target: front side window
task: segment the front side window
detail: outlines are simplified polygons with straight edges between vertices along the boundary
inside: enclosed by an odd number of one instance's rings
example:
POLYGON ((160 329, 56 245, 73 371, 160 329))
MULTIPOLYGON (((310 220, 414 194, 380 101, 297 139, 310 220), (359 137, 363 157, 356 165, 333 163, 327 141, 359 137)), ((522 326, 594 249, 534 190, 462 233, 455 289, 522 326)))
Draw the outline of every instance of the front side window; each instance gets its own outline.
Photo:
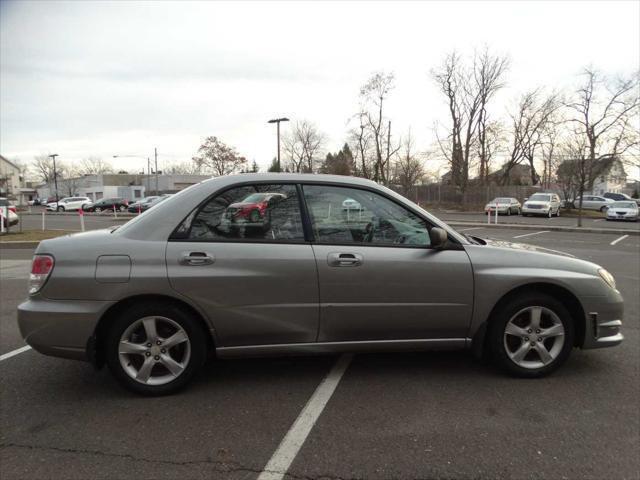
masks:
POLYGON ((188 217, 176 231, 173 237, 195 241, 260 241, 283 242, 303 242, 304 236, 299 201, 295 185, 274 185, 256 184, 233 188, 225 191, 211 199, 201 208, 188 217))
POLYGON ((304 194, 311 219, 314 236, 317 243, 334 244, 354 244, 371 245, 426 246, 430 245, 428 227, 424 220, 398 204, 378 194, 369 191, 342 187, 308 185, 303 187, 304 194))

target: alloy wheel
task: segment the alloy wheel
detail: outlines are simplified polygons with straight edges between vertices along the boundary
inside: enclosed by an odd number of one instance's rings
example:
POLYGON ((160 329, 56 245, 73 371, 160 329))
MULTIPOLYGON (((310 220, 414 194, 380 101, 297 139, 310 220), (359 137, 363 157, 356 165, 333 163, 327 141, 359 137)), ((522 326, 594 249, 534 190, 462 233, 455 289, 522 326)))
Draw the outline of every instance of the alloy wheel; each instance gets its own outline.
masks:
POLYGON ((158 316, 148 316, 135 321, 122 333, 118 346, 118 355, 121 367, 129 377, 142 384, 155 386, 164 385, 174 380, 183 373, 189 363, 191 356, 191 343, 185 330, 176 322, 166 317, 158 316))
POLYGON ((563 349, 565 338, 565 328, 558 315, 548 308, 540 306, 530 306, 521 310, 511 317, 505 328, 503 341, 506 352, 511 361, 520 367, 528 369, 537 369, 547 366, 557 359, 563 349))

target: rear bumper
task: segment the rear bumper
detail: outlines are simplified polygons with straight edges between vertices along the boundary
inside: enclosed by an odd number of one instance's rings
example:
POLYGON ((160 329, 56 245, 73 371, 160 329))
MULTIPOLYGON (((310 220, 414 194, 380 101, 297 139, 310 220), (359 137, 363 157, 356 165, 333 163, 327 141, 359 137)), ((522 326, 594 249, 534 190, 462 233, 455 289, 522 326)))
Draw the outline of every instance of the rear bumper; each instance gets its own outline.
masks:
POLYGON ((624 311, 624 306, 622 297, 618 291, 611 290, 607 296, 589 297, 582 297, 581 299, 586 317, 586 325, 584 338, 582 346, 583 349, 591 349, 615 346, 620 344, 625 338, 621 332, 622 322, 624 311))
POLYGON ((48 355, 79 360, 88 360, 86 348, 90 338, 94 333, 97 323, 104 313, 114 302, 96 301, 58 301, 45 299, 35 295, 18 306, 18 325, 24 340, 38 352, 48 355))

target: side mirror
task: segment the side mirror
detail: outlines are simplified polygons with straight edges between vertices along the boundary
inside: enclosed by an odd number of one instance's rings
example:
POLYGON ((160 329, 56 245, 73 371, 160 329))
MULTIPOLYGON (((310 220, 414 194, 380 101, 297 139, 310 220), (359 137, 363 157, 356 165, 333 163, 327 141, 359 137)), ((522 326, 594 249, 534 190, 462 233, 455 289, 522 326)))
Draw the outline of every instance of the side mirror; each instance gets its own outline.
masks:
POLYGON ((434 227, 429 232, 431 247, 434 248, 441 248, 447 242, 448 236, 446 231, 442 228, 434 227))

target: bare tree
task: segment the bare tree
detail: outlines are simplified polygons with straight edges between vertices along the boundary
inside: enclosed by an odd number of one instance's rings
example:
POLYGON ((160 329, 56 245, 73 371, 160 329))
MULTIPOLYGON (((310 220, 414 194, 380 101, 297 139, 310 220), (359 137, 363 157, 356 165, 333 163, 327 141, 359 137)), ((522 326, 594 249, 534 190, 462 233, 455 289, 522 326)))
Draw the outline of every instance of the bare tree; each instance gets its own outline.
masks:
POLYGON ((216 176, 222 176, 237 172, 247 164, 247 159, 239 154, 233 147, 228 146, 214 136, 211 136, 206 138, 201 146, 199 147, 197 155, 192 159, 196 166, 204 172, 209 172, 216 176))
MULTIPOLYGON (((472 68, 466 66, 456 51, 448 55, 439 69, 432 71, 432 77, 447 100, 451 124, 447 138, 449 142, 447 157, 451 167, 451 178, 452 184, 460 187, 464 193, 469 180, 470 160, 474 145, 479 145, 478 151, 480 158, 481 172, 486 178, 487 172, 487 149, 488 103, 504 85, 503 78, 509 64, 507 57, 492 56, 486 48, 483 52, 475 54, 472 68)), ((442 142, 438 137, 438 143, 442 146, 442 142)))
POLYGON ((398 155, 394 166, 395 176, 394 181, 400 185, 406 195, 414 185, 424 178, 425 174, 424 164, 420 156, 415 150, 414 140, 410 130, 402 143, 402 150, 398 155))
POLYGON ((100 174, 104 174, 113 173, 114 171, 113 166, 107 161, 105 161, 100 157, 91 156, 81 160, 79 168, 77 170, 78 175, 100 174))
MULTIPOLYGON (((384 104, 394 87, 394 73, 377 72, 370 77, 360 89, 361 109, 358 117, 360 121, 360 140, 369 139, 373 150, 372 170, 367 177, 381 183, 388 183, 388 178, 390 174, 391 159, 400 148, 399 144, 394 147, 391 143, 391 121, 384 117, 384 104)), ((364 152, 362 148, 360 152, 364 161, 364 152)))
POLYGON ((543 143, 545 133, 553 120, 553 116, 561 106, 558 95, 555 93, 545 96, 540 88, 522 94, 518 103, 517 112, 510 114, 512 122, 511 139, 512 144, 507 161, 503 168, 501 183, 506 184, 510 177, 511 170, 525 160, 529 162, 532 185, 538 183, 539 177, 535 169, 534 161, 536 157, 536 153, 543 143))
POLYGON ((201 174, 203 167, 201 163, 192 160, 191 162, 181 162, 171 163, 165 166, 164 170, 163 168, 164 173, 171 174, 184 175, 201 174))
MULTIPOLYGON (((42 155, 34 156, 34 160, 32 165, 36 175, 42 183, 49 183, 54 181, 54 166, 53 159, 47 155, 42 155)), ((59 179, 65 168, 61 162, 57 162, 56 169, 58 177, 59 179)))
POLYGON ((582 74, 583 80, 572 101, 567 105, 574 114, 570 121, 575 125, 575 135, 581 137, 585 148, 584 154, 577 158, 582 176, 579 187, 578 226, 582 226, 582 200, 585 189, 592 188, 600 162, 613 158, 619 158, 626 152, 638 144, 638 131, 630 125, 633 119, 638 113, 640 102, 638 91, 638 73, 634 74, 628 78, 609 79, 592 68, 586 68, 582 74))
POLYGON ((294 124, 293 128, 283 139, 284 150, 290 163, 291 168, 293 172, 305 172, 310 173, 315 171, 315 165, 319 158, 325 139, 324 135, 310 122, 305 119, 294 124))
POLYGON ((373 177, 372 173, 374 169, 372 162, 373 155, 371 155, 371 135, 365 123, 366 114, 362 111, 353 117, 358 120, 358 125, 350 130, 348 142, 353 146, 352 150, 355 164, 354 171, 354 175, 370 179, 373 177))

